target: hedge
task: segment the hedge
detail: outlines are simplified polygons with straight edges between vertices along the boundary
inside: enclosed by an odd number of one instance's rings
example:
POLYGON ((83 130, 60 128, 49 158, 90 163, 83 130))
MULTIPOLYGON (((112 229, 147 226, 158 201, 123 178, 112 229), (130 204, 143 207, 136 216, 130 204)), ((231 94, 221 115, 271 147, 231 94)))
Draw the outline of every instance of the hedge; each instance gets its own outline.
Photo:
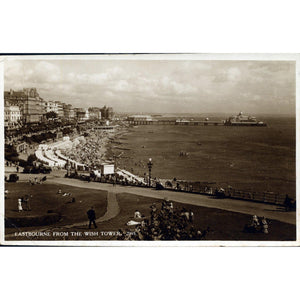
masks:
POLYGON ((49 213, 45 215, 35 216, 27 216, 13 217, 9 217, 5 218, 5 227, 9 228, 16 227, 25 227, 42 226, 49 225, 53 224, 57 222, 61 219, 61 214, 57 213, 49 213))

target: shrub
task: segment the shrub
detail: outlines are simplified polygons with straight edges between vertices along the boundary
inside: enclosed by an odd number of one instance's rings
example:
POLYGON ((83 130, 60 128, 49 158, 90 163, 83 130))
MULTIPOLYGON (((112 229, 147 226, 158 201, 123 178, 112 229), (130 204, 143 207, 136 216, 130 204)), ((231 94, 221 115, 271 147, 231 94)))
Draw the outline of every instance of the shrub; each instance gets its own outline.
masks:
POLYGON ((26 167, 28 163, 27 162, 26 160, 20 159, 17 161, 19 162, 19 166, 23 167, 24 169, 26 167))

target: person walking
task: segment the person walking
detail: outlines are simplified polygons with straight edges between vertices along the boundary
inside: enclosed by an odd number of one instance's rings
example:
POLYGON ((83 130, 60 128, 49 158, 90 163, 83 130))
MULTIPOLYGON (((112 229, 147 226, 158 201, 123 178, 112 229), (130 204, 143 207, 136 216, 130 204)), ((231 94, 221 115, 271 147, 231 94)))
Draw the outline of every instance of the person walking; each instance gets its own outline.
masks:
POLYGON ((27 211, 31 211, 30 199, 32 198, 32 195, 25 195, 23 199, 24 205, 26 205, 26 209, 27 211))
POLYGON ((22 200, 20 197, 18 200, 18 212, 22 212, 23 211, 22 204, 22 200))
POLYGON ((95 222, 96 216, 95 210, 94 210, 92 206, 91 209, 87 211, 87 213, 89 221, 89 229, 91 229, 91 225, 93 222, 94 227, 97 228, 97 226, 95 222))

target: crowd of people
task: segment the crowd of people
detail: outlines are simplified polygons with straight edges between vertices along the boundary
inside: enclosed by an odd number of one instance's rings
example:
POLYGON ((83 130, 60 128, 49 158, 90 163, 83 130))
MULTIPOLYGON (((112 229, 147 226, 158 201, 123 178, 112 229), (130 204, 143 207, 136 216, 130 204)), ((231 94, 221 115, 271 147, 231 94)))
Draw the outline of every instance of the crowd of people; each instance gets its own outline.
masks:
MULTIPOLYGON (((162 201, 161 208, 154 202, 150 207, 150 217, 146 217, 141 212, 137 210, 134 212, 133 219, 127 222, 127 230, 123 229, 119 229, 118 236, 118 240, 154 241, 161 240, 204 240, 210 231, 210 227, 208 227, 204 230, 194 227, 194 214, 192 210, 174 208, 174 203, 166 198, 162 201)), ((253 215, 249 223, 245 225, 243 232, 269 234, 269 221, 264 217, 258 217, 257 215, 253 215)))
POLYGON ((127 226, 134 226, 134 228, 129 235, 127 231, 121 229, 119 231, 119 240, 200 240, 205 238, 209 231, 209 227, 202 231, 194 227, 194 213, 190 210, 186 210, 185 208, 179 209, 175 209, 173 203, 167 199, 164 199, 160 209, 156 203, 153 203, 150 207, 150 217, 146 217, 138 211, 135 211, 134 216, 134 220, 128 221, 127 226))
POLYGON ((268 234, 269 232, 269 225, 267 220, 264 216, 261 218, 260 219, 257 215, 253 215, 248 225, 247 223, 244 228, 244 232, 253 233, 257 232, 261 232, 265 234, 268 234))
POLYGON ((75 161, 83 164, 90 167, 94 167, 99 168, 104 159, 105 154, 104 147, 104 140, 107 135, 107 132, 94 130, 87 134, 76 143, 73 143, 73 147, 69 149, 65 150, 64 155, 75 161))

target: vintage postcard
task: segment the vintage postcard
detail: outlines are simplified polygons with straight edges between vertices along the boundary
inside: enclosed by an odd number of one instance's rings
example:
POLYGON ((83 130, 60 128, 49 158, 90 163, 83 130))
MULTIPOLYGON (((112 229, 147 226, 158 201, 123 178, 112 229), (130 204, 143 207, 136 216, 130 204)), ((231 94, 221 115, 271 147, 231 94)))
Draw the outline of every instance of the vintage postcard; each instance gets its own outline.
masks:
POLYGON ((171 54, 111 55, 0 55, 0 78, 2 142, 1 155, 1 221, 0 244, 5 245, 30 245, 179 246, 299 246, 297 215, 296 148, 296 99, 299 95, 299 54, 171 54))

